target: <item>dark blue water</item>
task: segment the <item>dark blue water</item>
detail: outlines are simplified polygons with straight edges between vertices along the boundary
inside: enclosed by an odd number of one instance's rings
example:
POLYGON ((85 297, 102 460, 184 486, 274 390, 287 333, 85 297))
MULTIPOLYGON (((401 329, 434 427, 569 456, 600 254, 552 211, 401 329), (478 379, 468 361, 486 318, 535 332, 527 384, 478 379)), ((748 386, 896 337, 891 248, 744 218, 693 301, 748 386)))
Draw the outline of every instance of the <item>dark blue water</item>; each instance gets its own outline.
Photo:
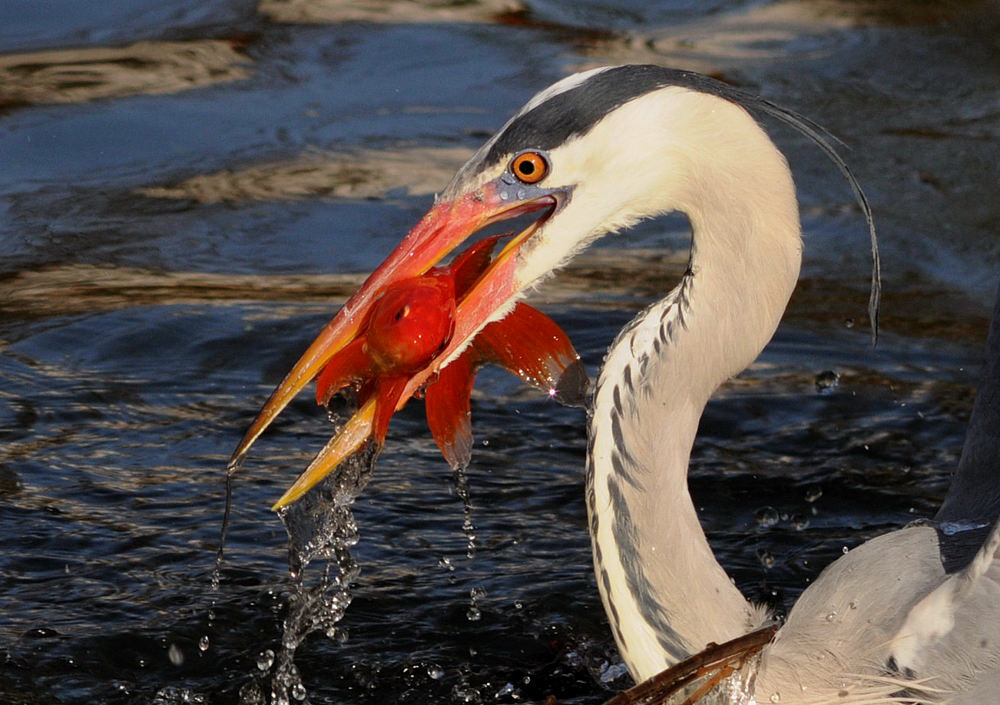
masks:
MULTIPOLYGON (((706 414, 692 469, 692 490, 720 559, 746 593, 781 610, 845 547, 935 510, 959 454, 1000 257, 997 167, 1000 162, 1000 18, 995 2, 588 2, 376 3, 321 2, 139 1, 90 4, 11 0, 0 9, 0 703, 236 703, 279 644, 290 592, 284 528, 268 508, 327 439, 330 425, 305 394, 258 444, 236 486, 236 506, 220 590, 210 590, 227 458, 264 398, 339 303, 415 221, 456 166, 533 93, 572 70, 608 63, 650 61, 707 71, 811 116, 847 142, 846 156, 870 195, 882 235, 886 291, 881 345, 870 350, 864 318, 868 264, 864 225, 839 174, 804 140, 772 125, 798 179, 806 234, 805 274, 784 325, 759 362, 723 390, 706 414)), ((353 511, 362 537, 352 553, 362 569, 342 625, 348 639, 311 635, 295 656, 311 703, 565 702, 598 703, 626 685, 592 580, 582 492, 583 412, 553 405, 499 373, 483 375, 473 405, 476 445, 469 477, 478 552, 467 559, 462 504, 414 402, 393 422, 388 446, 353 511)), ((610 240, 540 292, 535 301, 567 330, 593 372, 617 329, 677 276, 685 244, 682 222, 671 219, 610 240)))

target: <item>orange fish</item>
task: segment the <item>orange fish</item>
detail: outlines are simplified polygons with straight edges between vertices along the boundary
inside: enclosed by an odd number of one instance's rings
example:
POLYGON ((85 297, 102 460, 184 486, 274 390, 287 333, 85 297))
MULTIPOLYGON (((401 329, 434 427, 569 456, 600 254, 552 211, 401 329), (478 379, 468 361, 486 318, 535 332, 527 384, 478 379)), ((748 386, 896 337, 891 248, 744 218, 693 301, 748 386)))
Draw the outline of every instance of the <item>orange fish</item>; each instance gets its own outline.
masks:
POLYGON ((448 361, 441 358, 454 334, 456 309, 479 277, 490 265, 494 247, 502 235, 483 239, 458 255, 450 265, 432 268, 424 274, 391 283, 375 295, 356 336, 328 360, 318 376, 316 395, 318 404, 326 406, 336 393, 348 387, 356 388, 360 407, 275 505, 276 511, 299 498, 369 439, 378 450, 383 446, 391 416, 413 396, 423 394, 429 428, 444 456, 452 467, 469 463, 472 445, 470 395, 477 370, 485 364, 497 364, 565 403, 579 402, 588 382, 578 355, 564 332, 548 316, 520 302, 503 318, 485 325, 468 347, 448 361), (414 389, 412 381, 426 375, 426 383, 414 389), (439 367, 426 374, 431 364, 439 367))

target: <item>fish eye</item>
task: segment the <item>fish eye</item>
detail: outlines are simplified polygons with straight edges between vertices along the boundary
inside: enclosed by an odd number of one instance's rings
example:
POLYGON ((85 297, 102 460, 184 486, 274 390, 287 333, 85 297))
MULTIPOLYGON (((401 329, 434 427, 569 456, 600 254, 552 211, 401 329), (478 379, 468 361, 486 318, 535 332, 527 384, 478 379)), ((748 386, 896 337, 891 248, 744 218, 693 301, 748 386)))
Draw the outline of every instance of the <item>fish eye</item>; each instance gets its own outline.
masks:
POLYGON ((512 174, 522 182, 528 184, 533 184, 542 180, 547 174, 549 170, 549 164, 547 159, 542 153, 534 151, 527 151, 516 155, 512 160, 509 168, 512 174))

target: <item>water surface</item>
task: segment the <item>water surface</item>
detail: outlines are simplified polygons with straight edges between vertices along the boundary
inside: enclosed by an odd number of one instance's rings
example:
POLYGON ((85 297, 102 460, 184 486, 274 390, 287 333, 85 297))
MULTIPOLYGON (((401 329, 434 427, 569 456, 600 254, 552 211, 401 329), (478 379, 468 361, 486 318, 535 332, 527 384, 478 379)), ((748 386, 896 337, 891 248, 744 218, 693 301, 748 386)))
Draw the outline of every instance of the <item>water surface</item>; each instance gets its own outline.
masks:
MULTIPOLYGON (((571 2, 377 3, 273 2, 172 0, 89 5, 9 1, 0 10, 0 411, 0 701, 14 703, 234 703, 258 673, 261 654, 277 648, 290 590, 284 528, 267 509, 327 439, 330 425, 305 394, 260 441, 236 486, 236 507, 221 588, 213 594, 210 579, 221 519, 224 464, 259 405, 323 323, 420 215, 456 166, 533 93, 572 70, 625 61, 652 61, 711 73, 810 116, 844 139, 846 156, 870 195, 882 236, 886 291, 881 344, 873 352, 866 331, 867 244, 864 224, 840 175, 801 137, 769 125, 797 174, 806 240, 804 278, 772 346, 709 406, 693 462, 691 488, 719 559, 746 593, 783 611, 828 562, 864 539, 935 511, 959 454, 1000 259, 996 167, 1000 163, 999 16, 994 2, 571 2)), ((388 447, 354 510, 361 538, 353 553, 361 569, 345 619, 346 641, 313 634, 296 652, 311 703, 464 702, 601 702, 626 684, 591 576, 582 487, 585 441, 583 412, 556 406, 499 373, 487 373, 472 402, 477 443, 469 476, 478 549, 469 560, 462 504, 414 402, 393 422, 388 447)), ((685 259, 684 223, 674 217, 604 241, 533 300, 568 331, 593 373, 616 331, 678 276, 685 259)))

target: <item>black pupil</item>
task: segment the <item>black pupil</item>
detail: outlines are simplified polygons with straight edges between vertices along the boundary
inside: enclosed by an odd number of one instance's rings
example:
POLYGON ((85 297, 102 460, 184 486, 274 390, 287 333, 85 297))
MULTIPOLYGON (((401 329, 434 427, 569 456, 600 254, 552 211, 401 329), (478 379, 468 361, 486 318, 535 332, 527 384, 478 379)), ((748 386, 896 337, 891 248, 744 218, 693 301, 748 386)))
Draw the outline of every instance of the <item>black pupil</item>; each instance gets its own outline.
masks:
POLYGON ((535 165, 529 160, 523 160, 519 165, 518 169, 521 174, 530 176, 534 173, 535 169, 535 165))

